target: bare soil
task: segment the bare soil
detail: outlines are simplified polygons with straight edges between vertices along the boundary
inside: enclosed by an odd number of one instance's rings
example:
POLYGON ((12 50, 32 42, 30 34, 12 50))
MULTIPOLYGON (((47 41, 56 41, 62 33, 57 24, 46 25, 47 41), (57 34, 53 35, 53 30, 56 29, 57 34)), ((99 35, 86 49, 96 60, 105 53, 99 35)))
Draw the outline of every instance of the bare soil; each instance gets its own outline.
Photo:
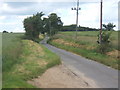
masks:
POLYGON ((114 50, 112 51, 107 53, 107 55, 115 58, 120 58, 120 54, 119 56, 120 51, 118 50, 114 50))
POLYGON ((87 78, 85 79, 81 76, 74 73, 64 65, 62 64, 63 65, 59 65, 51 68, 46 71, 42 76, 38 76, 38 78, 33 79, 27 82, 37 87, 38 88, 93 88, 97 86, 93 85, 92 87, 91 83, 90 85, 88 81, 87 83, 88 79, 87 78))

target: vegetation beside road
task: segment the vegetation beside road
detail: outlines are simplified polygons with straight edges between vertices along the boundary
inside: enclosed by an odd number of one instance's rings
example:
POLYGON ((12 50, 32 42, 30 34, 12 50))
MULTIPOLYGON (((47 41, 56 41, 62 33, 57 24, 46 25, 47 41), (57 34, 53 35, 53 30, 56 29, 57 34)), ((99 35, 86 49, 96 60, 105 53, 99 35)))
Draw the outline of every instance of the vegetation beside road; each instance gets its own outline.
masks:
POLYGON ((118 56, 118 52, 120 52, 118 46, 118 32, 112 32, 112 36, 110 37, 111 41, 110 43, 111 45, 111 49, 109 49, 109 51, 104 54, 103 54, 96 52, 97 47, 98 49, 97 36, 99 32, 97 31, 86 31, 84 32, 78 32, 78 36, 76 41, 75 36, 75 32, 59 32, 61 33, 54 35, 56 36, 53 36, 49 42, 51 44, 59 48, 66 49, 64 50, 70 51, 74 53, 78 54, 87 58, 97 61, 113 68, 119 69, 118 68, 119 59, 120 57, 118 56))
POLYGON ((25 18, 23 22, 24 27, 26 32, 25 31, 25 36, 26 38, 39 43, 40 39, 39 41, 39 34, 45 34, 46 33, 50 36, 54 35, 55 34, 62 29, 63 23, 60 18, 61 17, 58 17, 56 13, 52 13, 47 17, 49 18, 45 18, 45 16, 42 20, 42 16, 45 14, 42 12, 38 13, 37 14, 30 17, 25 18))
POLYGON ((53 66, 61 63, 60 60, 60 58, 55 54, 50 51, 43 46, 30 40, 24 40, 21 38, 25 35, 24 34, 12 33, 4 33, 2 39, 3 41, 2 46, 3 54, 2 58, 3 74, 3 83, 2 87, 5 88, 35 88, 35 87, 27 83, 27 80, 29 80, 38 76, 42 74, 47 69, 53 66))

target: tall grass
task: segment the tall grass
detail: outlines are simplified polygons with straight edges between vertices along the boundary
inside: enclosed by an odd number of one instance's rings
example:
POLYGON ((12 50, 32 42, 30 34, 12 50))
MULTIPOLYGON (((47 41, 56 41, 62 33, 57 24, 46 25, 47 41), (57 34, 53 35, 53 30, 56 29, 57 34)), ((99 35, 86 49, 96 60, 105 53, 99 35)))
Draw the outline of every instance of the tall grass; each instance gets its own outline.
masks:
POLYGON ((3 34, 3 88, 35 88, 35 87, 27 83, 27 80, 29 80, 38 76, 45 72, 45 70, 53 66, 61 63, 60 60, 60 58, 55 54, 51 52, 43 46, 39 44, 29 40, 22 40, 21 37, 25 35, 22 34, 3 34))
POLYGON ((8 71, 11 69, 18 60, 19 58, 20 53, 21 55, 22 50, 22 46, 21 39, 20 40, 21 35, 24 35, 22 34, 16 34, 18 33, 14 34, 12 33, 10 34, 6 33, 5 35, 5 32, 2 36, 2 58, 3 68, 3 72, 8 71))
POLYGON ((22 45, 22 43, 20 42, 22 42, 20 37, 24 36, 22 35, 24 34, 12 33, 8 34, 10 33, 3 33, 2 36, 2 77, 3 75, 2 80, 3 83, 2 87, 4 88, 8 88, 12 87, 15 88, 21 85, 25 86, 26 84, 26 87, 32 87, 31 85, 27 84, 21 80, 19 78, 17 75, 11 74, 12 71, 14 66, 19 63, 21 52, 22 54, 22 48, 23 50, 22 45), (20 84, 18 84, 19 82, 20 84))

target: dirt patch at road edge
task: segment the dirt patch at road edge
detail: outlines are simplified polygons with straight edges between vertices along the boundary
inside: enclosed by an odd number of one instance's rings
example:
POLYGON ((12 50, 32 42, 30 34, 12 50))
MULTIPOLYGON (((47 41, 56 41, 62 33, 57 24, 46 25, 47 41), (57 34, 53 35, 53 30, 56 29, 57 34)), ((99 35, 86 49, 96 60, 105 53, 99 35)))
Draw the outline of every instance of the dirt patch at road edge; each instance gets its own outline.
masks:
POLYGON ((63 65, 56 66, 49 69, 41 76, 38 76, 38 78, 33 79, 27 82, 37 87, 38 88, 96 88, 96 85, 95 87, 90 85, 89 83, 84 80, 85 79, 81 77, 74 73, 70 70, 64 65, 62 64, 63 65))

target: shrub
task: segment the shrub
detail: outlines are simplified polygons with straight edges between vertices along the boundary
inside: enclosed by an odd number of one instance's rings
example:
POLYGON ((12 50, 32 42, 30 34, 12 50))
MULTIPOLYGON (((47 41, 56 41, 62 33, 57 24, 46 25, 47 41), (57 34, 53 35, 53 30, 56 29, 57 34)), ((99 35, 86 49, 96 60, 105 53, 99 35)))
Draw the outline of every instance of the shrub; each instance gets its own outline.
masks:
MULTIPOLYGON (((111 32, 105 31, 102 33, 102 39, 101 43, 98 41, 97 40, 98 44, 99 44, 97 48, 97 52, 104 54, 104 53, 108 52, 111 48, 110 40, 111 32)), ((100 36, 98 33, 98 40, 100 40, 99 36, 100 36)))

